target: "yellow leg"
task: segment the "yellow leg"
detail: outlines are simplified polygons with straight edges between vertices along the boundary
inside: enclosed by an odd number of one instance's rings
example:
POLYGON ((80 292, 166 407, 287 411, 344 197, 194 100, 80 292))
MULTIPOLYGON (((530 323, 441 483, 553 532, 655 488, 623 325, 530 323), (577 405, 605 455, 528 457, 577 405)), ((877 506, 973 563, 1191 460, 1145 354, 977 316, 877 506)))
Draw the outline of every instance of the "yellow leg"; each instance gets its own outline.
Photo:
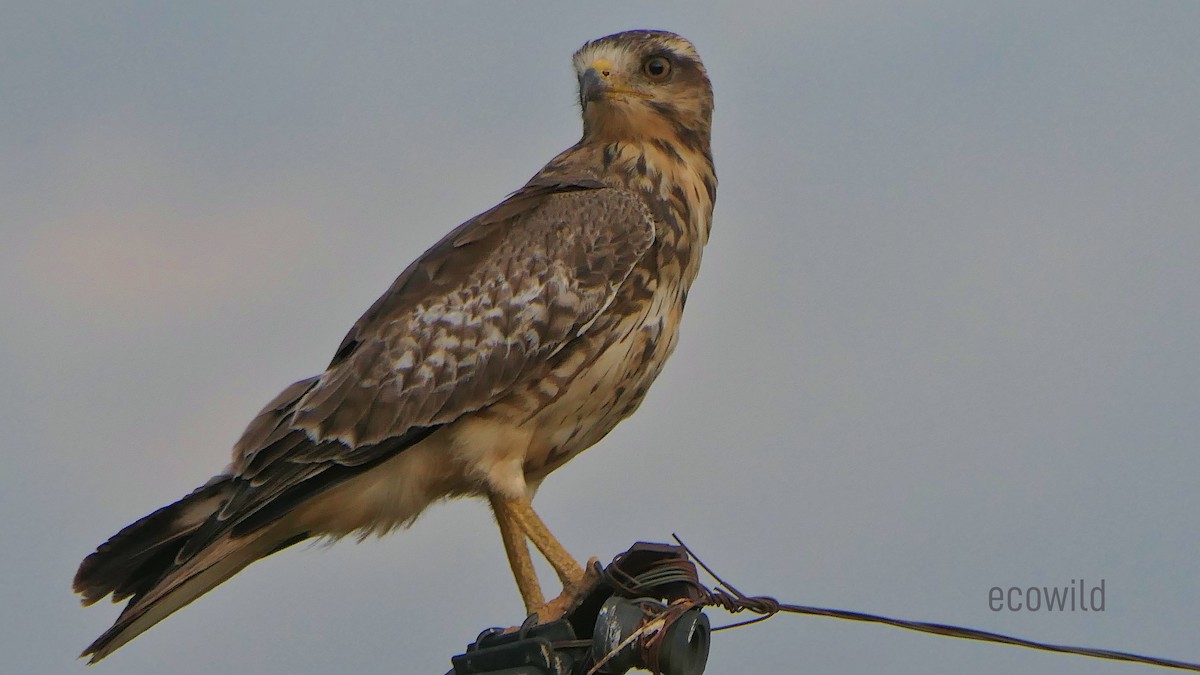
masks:
POLYGON ((548 529, 533 509, 528 499, 508 500, 506 505, 518 526, 552 566, 565 588, 577 586, 583 577, 583 569, 567 551, 548 529))
POLYGON ((512 499, 497 495, 489 495, 515 578, 528 612, 537 614, 539 622, 548 622, 560 618, 573 609, 578 603, 600 580, 595 566, 591 561, 586 572, 573 558, 550 532, 538 515, 534 512, 528 499, 512 499), (554 569, 563 585, 563 592, 551 601, 544 602, 526 543, 526 538, 534 544, 554 569))
POLYGON ((533 613, 545 604, 544 596, 537 578, 523 530, 513 516, 507 500, 494 494, 488 496, 499 527, 509 562, 520 593, 528 613, 533 613))

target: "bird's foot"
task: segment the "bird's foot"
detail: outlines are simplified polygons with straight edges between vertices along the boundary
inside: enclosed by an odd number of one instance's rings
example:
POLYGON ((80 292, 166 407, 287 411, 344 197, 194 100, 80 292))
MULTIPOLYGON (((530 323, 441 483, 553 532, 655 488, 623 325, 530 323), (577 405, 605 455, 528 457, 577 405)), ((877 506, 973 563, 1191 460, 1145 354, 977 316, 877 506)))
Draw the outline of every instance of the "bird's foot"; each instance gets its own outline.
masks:
POLYGON ((535 610, 538 624, 548 623, 562 618, 569 614, 594 590, 601 580, 603 570, 597 558, 593 557, 588 560, 579 578, 565 582, 562 593, 535 610))

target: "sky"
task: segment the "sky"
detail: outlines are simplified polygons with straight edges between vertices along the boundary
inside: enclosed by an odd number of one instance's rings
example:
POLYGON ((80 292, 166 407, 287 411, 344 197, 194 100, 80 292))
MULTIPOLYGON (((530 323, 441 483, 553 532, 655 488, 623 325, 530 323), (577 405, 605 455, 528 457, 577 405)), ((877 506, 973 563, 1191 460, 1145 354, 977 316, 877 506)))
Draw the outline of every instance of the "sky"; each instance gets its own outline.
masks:
MULTIPOLYGON (((794 602, 959 624, 1031 638, 1199 661, 1200 348, 1200 2, 845 2, 633 3, 8 3, 0 21, 0 422, 5 448, 0 455, 0 647, 6 671, 34 675, 84 672, 75 657, 118 613, 108 602, 81 610, 69 587, 79 560, 122 526, 182 496, 222 468, 245 423, 283 386, 323 369, 349 326, 409 262, 452 227, 494 204, 580 135, 571 53, 586 40, 630 28, 667 28, 691 39, 708 67, 717 97, 712 144, 720 181, 713 232, 672 359, 637 414, 545 482, 534 505, 571 552, 607 561, 637 540, 667 541, 675 531, 711 566, 742 590, 794 602), (1105 582, 1104 612, 991 611, 990 588, 1062 586, 1105 582)), ((519 623, 523 610, 486 505, 466 500, 433 506, 411 529, 376 541, 294 548, 254 565, 92 668, 91 673, 442 673, 483 627, 519 623)), ((1142 673, 1149 668, 972 643, 826 619, 786 616, 714 636, 708 673, 1142 673)))

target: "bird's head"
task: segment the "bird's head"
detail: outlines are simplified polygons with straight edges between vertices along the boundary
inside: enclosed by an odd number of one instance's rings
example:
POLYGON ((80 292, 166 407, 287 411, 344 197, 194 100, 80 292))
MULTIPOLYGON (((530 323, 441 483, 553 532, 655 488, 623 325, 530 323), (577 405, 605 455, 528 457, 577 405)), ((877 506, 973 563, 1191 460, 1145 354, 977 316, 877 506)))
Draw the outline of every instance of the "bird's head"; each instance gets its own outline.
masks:
POLYGON ((579 81, 579 95, 584 124, 584 139, 605 142, 629 142, 653 139, 672 139, 685 145, 708 150, 713 104, 712 89, 704 67, 692 44, 681 36, 665 31, 638 30, 619 33, 588 42, 574 54, 574 64, 579 81))

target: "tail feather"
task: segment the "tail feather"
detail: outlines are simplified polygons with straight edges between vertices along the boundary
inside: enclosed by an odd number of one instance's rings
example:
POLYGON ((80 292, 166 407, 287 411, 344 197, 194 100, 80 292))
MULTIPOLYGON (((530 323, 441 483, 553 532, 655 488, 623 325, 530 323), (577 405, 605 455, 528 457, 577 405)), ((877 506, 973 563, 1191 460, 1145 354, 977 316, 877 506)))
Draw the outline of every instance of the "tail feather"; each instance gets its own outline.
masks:
POLYGON ((308 537, 307 533, 286 532, 278 527, 267 527, 237 537, 226 529, 200 542, 194 539, 212 530, 201 527, 214 519, 234 491, 234 479, 219 476, 181 500, 144 517, 116 534, 83 561, 74 580, 74 590, 83 596, 82 601, 87 606, 111 593, 115 602, 133 596, 112 627, 95 640, 81 655, 95 663, 163 619, 226 580, 253 562, 308 537), (181 557, 185 545, 191 553, 181 557))
POLYGON ((267 537, 270 530, 261 530, 251 535, 237 540, 226 534, 204 550, 197 558, 170 572, 142 596, 134 598, 125 608, 112 627, 100 636, 80 655, 89 658, 89 664, 101 660, 157 623, 231 577, 255 561, 281 548, 267 537))
POLYGON ((218 477, 176 502, 160 509, 124 528, 82 561, 73 582, 73 590, 83 596, 81 601, 86 607, 112 593, 114 603, 144 591, 147 583, 152 584, 171 563, 190 535, 209 519, 232 494, 233 481, 225 477, 218 477))

